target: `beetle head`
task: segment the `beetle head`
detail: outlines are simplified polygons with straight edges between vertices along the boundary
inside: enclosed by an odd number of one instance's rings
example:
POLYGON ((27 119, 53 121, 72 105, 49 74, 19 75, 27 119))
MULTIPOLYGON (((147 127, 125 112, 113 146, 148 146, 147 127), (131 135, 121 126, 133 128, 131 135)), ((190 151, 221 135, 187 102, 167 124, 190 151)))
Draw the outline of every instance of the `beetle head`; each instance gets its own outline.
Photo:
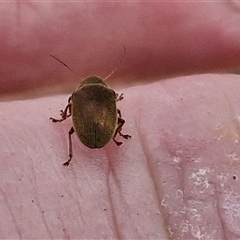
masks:
POLYGON ((104 81, 104 80, 97 76, 89 76, 85 78, 82 82, 78 88, 79 89, 84 86, 89 85, 102 85, 109 88, 109 87, 104 81))

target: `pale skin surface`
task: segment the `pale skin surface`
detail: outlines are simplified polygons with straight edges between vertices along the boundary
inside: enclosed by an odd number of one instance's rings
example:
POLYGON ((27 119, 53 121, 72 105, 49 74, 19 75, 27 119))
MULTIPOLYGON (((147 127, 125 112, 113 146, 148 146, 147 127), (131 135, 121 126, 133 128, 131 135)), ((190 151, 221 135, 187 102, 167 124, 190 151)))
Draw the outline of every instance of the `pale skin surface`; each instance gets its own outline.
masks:
POLYGON ((7 40, 1 44, 1 55, 5 61, 1 65, 2 97, 10 97, 11 93, 18 93, 18 97, 25 98, 24 90, 58 83, 57 88, 43 89, 38 92, 47 94, 59 90, 74 89, 79 85, 79 80, 58 63, 48 57, 49 53, 55 53, 82 77, 93 73, 105 77, 121 59, 122 46, 126 44, 127 56, 117 71, 108 81, 108 85, 118 85, 117 92, 124 93, 125 98, 117 104, 126 122, 122 132, 133 135, 131 140, 120 139, 125 143, 118 148, 112 140, 105 148, 97 150, 87 149, 73 134, 73 160, 68 168, 61 165, 67 158, 67 133, 71 126, 71 118, 61 123, 50 123, 49 117, 58 117, 60 109, 65 107, 69 95, 65 94, 25 100, 0 103, 0 163, 0 238, 57 239, 89 238, 124 239, 238 239, 240 235, 240 158, 239 154, 240 88, 240 76, 231 74, 206 74, 160 80, 181 73, 202 72, 235 69, 240 63, 240 10, 231 2, 207 3, 153 3, 144 5, 135 3, 117 6, 113 5, 80 5, 79 12, 73 12, 77 4, 70 8, 71 4, 57 8, 49 3, 36 4, 25 3, 21 4, 7 3, 1 5, 1 23, 11 27, 1 33, 7 40), (115 18, 110 21, 104 11, 114 13, 115 18), (79 23, 74 25, 79 18, 85 18, 79 33, 79 23), (138 83, 140 75, 145 85, 138 83), (100 32, 91 31, 95 27, 100 32), (8 22, 14 16, 14 22, 8 22), (131 16, 131 21, 126 17, 131 16))

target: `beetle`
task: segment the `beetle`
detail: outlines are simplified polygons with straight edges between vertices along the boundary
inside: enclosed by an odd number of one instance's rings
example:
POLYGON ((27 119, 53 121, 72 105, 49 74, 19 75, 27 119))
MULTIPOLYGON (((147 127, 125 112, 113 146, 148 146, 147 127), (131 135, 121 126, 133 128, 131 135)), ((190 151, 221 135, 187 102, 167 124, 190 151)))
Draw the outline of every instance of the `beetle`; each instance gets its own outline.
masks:
POLYGON ((71 116, 73 125, 70 129, 68 134, 69 138, 69 159, 62 165, 68 166, 72 159, 73 154, 72 147, 72 141, 71 137, 74 132, 76 133, 80 141, 87 147, 92 149, 104 147, 112 138, 118 147, 123 143, 118 141, 115 138, 117 134, 126 139, 132 138, 127 134, 122 134, 121 130, 125 122, 121 115, 121 111, 116 106, 116 102, 117 102, 123 99, 123 94, 117 95, 106 83, 103 79, 97 76, 87 76, 69 98, 68 103, 64 110, 60 110, 61 119, 49 118, 54 122, 61 122, 71 116))

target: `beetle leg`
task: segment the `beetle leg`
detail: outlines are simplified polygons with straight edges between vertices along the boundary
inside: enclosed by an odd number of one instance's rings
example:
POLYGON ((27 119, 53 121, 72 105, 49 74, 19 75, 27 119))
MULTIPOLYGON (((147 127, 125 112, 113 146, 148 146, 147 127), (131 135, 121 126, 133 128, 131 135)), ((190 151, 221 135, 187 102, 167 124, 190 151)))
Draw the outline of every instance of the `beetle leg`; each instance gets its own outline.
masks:
POLYGON ((124 126, 125 120, 119 117, 118 120, 118 125, 119 123, 117 130, 118 128, 117 133, 118 131, 119 135, 126 139, 131 138, 131 135, 126 134, 122 134, 121 132, 123 124, 124 126))
POLYGON ((131 136, 127 134, 122 134, 121 132, 123 124, 124 126, 125 120, 121 118, 121 113, 119 109, 117 109, 118 115, 119 113, 118 122, 118 126, 113 137, 114 142, 119 146, 123 143, 122 142, 118 142, 115 138, 117 134, 118 132, 119 134, 119 135, 126 139, 131 138, 131 136))
POLYGON ((123 98, 123 93, 121 93, 119 97, 117 93, 116 96, 116 102, 119 101, 121 101, 124 97, 123 98))
POLYGON ((122 116, 121 117, 121 112, 118 108, 117 111, 118 114, 120 119, 122 116))
POLYGON ((62 118, 63 119, 55 119, 51 117, 50 116, 50 120, 52 120, 52 122, 61 122, 65 120, 67 118, 71 116, 71 97, 69 97, 67 106, 66 106, 64 110, 60 110, 60 114, 62 118))
POLYGON ((63 163, 64 166, 68 166, 71 161, 73 155, 72 150, 72 141, 71 136, 74 132, 74 130, 72 126, 71 129, 70 128, 68 135, 69 133, 69 158, 67 162, 63 163))

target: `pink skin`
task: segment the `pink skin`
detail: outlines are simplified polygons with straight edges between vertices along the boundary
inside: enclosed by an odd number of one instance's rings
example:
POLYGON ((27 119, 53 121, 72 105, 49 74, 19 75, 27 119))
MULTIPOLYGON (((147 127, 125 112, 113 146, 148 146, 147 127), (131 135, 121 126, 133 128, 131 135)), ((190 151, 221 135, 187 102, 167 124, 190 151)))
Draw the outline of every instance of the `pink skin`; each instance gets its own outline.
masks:
POLYGON ((79 85, 79 79, 48 55, 52 53, 68 64, 78 76, 84 77, 92 73, 104 77, 116 66, 121 58, 123 45, 127 47, 127 55, 115 74, 106 81, 120 93, 124 92, 124 99, 117 104, 126 122, 122 132, 133 135, 131 140, 120 139, 125 143, 118 148, 112 140, 106 147, 96 150, 89 149, 80 143, 77 136, 73 134, 73 160, 68 168, 61 165, 67 159, 68 131, 71 126, 71 119, 58 123, 50 123, 49 117, 58 117, 60 109, 65 107, 69 94, 0 103, 0 157, 0 238, 54 239, 93 238, 152 239, 236 239, 240 237, 240 158, 239 154, 240 88, 240 77, 236 75, 205 74, 154 81, 174 75, 221 70, 231 70, 240 65, 240 11, 233 2, 205 3, 87 3, 2 3, 0 10, 2 43, 0 49, 3 61, 0 67, 1 98, 14 98, 12 92, 23 98, 30 95, 55 93, 68 89, 72 91, 79 85), (144 80, 145 86, 139 83, 144 80))

